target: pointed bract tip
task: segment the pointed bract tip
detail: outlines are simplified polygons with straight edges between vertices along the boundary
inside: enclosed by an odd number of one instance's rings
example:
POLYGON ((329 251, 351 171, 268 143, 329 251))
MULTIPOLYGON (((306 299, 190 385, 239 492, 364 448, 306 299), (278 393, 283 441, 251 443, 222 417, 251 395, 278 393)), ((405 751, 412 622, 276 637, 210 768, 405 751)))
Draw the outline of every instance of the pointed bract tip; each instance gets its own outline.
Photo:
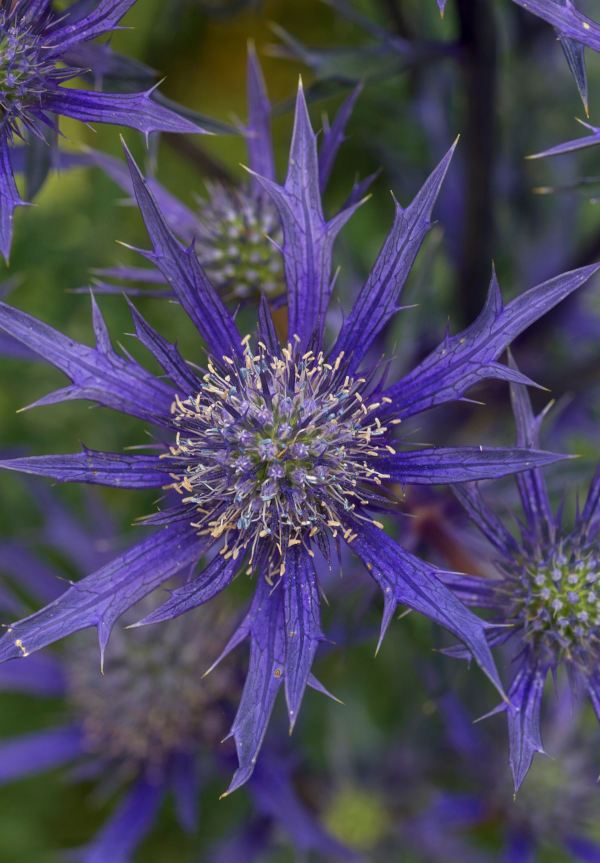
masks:
POLYGON ((592 132, 600 132, 600 127, 597 127, 577 117, 574 117, 575 121, 577 122, 585 128, 592 132))

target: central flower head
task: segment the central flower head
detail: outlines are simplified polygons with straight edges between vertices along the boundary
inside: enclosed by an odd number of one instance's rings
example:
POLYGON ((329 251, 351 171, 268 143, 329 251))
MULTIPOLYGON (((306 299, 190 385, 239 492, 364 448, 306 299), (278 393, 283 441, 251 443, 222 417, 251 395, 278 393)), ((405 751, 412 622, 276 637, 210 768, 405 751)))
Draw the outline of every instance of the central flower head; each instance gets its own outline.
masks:
POLYGON ((387 429, 374 413, 379 406, 361 395, 366 382, 364 378, 351 379, 345 372, 341 354, 333 364, 326 362, 322 353, 299 352, 296 339, 275 355, 260 341, 254 353, 247 337, 244 341, 244 362, 242 366, 227 357, 219 369, 210 361, 201 392, 183 401, 179 397, 171 407, 178 433, 170 454, 186 466, 174 486, 184 497, 184 503, 193 505, 200 517, 195 525, 216 538, 225 536, 225 554, 236 558, 249 548, 253 557, 261 540, 269 538, 270 559, 283 556, 287 548, 325 530, 335 537, 340 530, 348 541, 352 531, 344 526, 344 514, 373 500, 367 485, 378 485, 389 476, 378 471, 370 464, 381 454, 392 450, 387 429))
POLYGON ((527 561, 517 579, 517 588, 513 595, 513 616, 522 622, 532 641, 553 659, 574 659, 584 662, 600 647, 600 561, 593 552, 582 553, 579 549, 573 549, 561 544, 547 559, 527 561))

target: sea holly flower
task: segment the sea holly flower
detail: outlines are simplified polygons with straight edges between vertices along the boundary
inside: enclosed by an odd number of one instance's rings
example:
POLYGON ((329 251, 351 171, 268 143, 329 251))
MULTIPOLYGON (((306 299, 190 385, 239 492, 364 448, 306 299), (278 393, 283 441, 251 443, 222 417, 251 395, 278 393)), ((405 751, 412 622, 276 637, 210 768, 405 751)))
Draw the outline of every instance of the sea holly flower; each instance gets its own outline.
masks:
MULTIPOLYGON (((154 177, 146 180, 169 227, 185 245, 192 245, 212 284, 225 299, 237 302, 251 300, 258 302, 262 293, 274 305, 284 300, 285 282, 280 248, 283 241, 282 227, 276 206, 259 181, 253 176, 249 182, 235 185, 221 181, 206 182, 208 198, 198 200, 197 210, 191 209, 171 194, 154 177)), ((247 62, 247 91, 248 121, 242 129, 247 147, 248 164, 251 170, 272 181, 277 180, 271 129, 272 108, 254 46, 249 43, 247 62)), ((101 281, 94 286, 96 293, 125 293, 129 295, 176 296, 168 288, 168 281, 157 268, 119 267, 95 271, 97 276, 166 287, 149 289, 125 287, 101 281)), ((340 147, 344 140, 346 126, 360 91, 357 87, 344 102, 331 125, 325 128, 319 154, 319 184, 321 192, 325 191, 340 147)), ((89 150, 89 159, 102 168, 125 192, 134 197, 134 190, 130 172, 123 161, 89 150)), ((372 176, 353 186, 347 204, 359 200, 372 182, 372 176)))
MULTIPOLYGON (((60 724, 0 741, 0 786, 53 768, 68 767, 68 781, 91 780, 101 797, 119 792, 115 809, 90 843, 68 856, 86 863, 104 863, 108 860, 130 861, 141 841, 152 829, 162 803, 169 794, 174 797, 176 815, 183 830, 191 832, 198 828, 199 796, 207 782, 221 779, 231 770, 232 752, 218 746, 232 714, 233 699, 240 686, 240 675, 235 663, 204 679, 197 672, 210 661, 214 640, 214 617, 205 608, 167 623, 158 640, 150 627, 116 632, 107 654, 103 676, 85 633, 80 633, 58 654, 42 653, 21 663, 7 662, 0 669, 0 692, 18 692, 31 697, 61 699, 60 724)), ((291 762, 271 747, 248 787, 253 812, 244 831, 232 835, 242 849, 247 842, 245 831, 252 828, 260 841, 242 859, 263 859, 275 829, 286 831, 299 851, 317 850, 333 859, 355 859, 355 855, 327 833, 299 800, 293 787, 291 762)), ((107 514, 94 498, 88 502, 90 529, 44 489, 35 488, 35 496, 44 516, 42 537, 76 569, 107 559, 105 548, 117 545, 107 514)), ((29 547, 6 541, 0 543, 0 569, 8 585, 15 584, 32 596, 55 599, 62 590, 59 579, 66 574, 48 565, 29 547)), ((14 613, 15 597, 0 595, 0 614, 14 613)), ((138 612, 149 611, 153 602, 145 600, 138 612)), ((225 619, 230 612, 221 605, 219 613, 225 619)))
MULTIPOLYGON (((600 525, 600 468, 593 477, 585 503, 570 530, 562 525, 562 506, 555 516, 551 507, 547 485, 541 472, 535 468, 516 477, 523 511, 519 536, 514 536, 485 502, 478 487, 456 485, 455 492, 474 522, 494 548, 498 576, 492 579, 458 576, 449 579, 466 603, 490 609, 494 623, 502 625, 490 638, 492 644, 504 644, 512 650, 514 671, 508 692, 509 702, 500 707, 508 716, 510 759, 516 789, 529 771, 535 752, 544 752, 540 730, 542 698, 546 678, 564 668, 575 693, 585 690, 600 717, 600 677, 598 673, 600 613, 598 534, 600 525)), ((512 389, 518 445, 537 447, 542 416, 534 416, 525 387, 515 385, 512 389)))
POLYGON ((416 609, 460 638, 491 680, 500 686, 485 633, 490 625, 465 608, 427 565, 389 538, 378 515, 395 506, 389 483, 436 484, 499 476, 551 462, 560 456, 524 447, 409 447, 396 436, 399 426, 426 409, 460 398, 484 377, 523 382, 529 379, 496 360, 512 339, 596 272, 595 264, 537 285, 504 307, 495 277, 481 316, 464 332, 451 336, 400 381, 386 382, 385 367, 365 366, 363 359, 397 310, 400 294, 431 221, 431 213, 455 147, 451 148, 406 209, 397 204, 394 222, 375 264, 333 343, 325 339, 325 319, 334 286, 331 265, 333 239, 359 205, 354 203, 326 222, 321 205, 316 139, 300 87, 285 185, 253 174, 276 204, 282 224, 289 340, 280 345, 266 301, 261 302, 255 332, 243 336, 192 250, 175 239, 132 158, 127 154, 136 195, 154 250, 143 253, 159 268, 206 344, 207 358, 201 371, 194 367, 131 306, 137 338, 156 358, 166 374, 156 377, 129 356, 115 353, 97 303, 92 299, 96 348, 81 345, 17 309, 0 305, 0 327, 68 374, 72 384, 37 401, 38 406, 82 397, 156 424, 167 443, 156 442, 157 453, 83 453, 3 460, 1 466, 58 479, 133 488, 165 488, 176 498, 145 521, 158 531, 66 591, 57 602, 11 626, 0 641, 0 659, 19 658, 83 627, 97 626, 103 652, 115 621, 133 604, 171 576, 205 561, 200 571, 141 622, 158 623, 211 600, 242 571, 255 575, 255 593, 247 614, 221 654, 225 655, 248 637, 251 653, 245 687, 232 729, 240 762, 229 791, 242 785, 252 774, 278 690, 284 686, 290 723, 293 728, 307 685, 323 689, 310 670, 323 637, 315 554, 331 560, 344 542, 360 559, 384 595, 383 635, 399 603, 416 609))
POLYGON ((576 7, 572 0, 512 0, 518 5, 535 15, 553 25, 575 80, 587 114, 588 114, 588 95, 584 50, 587 46, 596 52, 600 51, 600 25, 580 12, 576 7))
POLYGON ((162 105, 151 96, 155 87, 136 93, 113 93, 62 86, 82 75, 96 60, 106 66, 106 51, 95 51, 87 45, 90 40, 113 31, 135 0, 98 0, 94 3, 75 2, 60 14, 54 11, 51 0, 11 0, 2 4, 0 16, 0 250, 6 259, 10 252, 14 208, 23 204, 14 179, 11 151, 16 139, 22 139, 31 147, 56 136, 58 116, 72 117, 85 123, 101 122, 127 126, 146 133, 159 130, 196 133, 204 131, 197 124, 162 105))

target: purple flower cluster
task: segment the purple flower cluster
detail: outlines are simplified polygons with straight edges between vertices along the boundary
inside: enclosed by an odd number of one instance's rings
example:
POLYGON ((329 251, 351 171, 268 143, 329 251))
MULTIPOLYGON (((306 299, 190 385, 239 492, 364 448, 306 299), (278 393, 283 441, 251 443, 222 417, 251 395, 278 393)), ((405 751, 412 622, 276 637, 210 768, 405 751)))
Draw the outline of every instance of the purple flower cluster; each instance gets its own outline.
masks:
MULTIPOLYGON (((442 133, 444 155, 405 206, 392 194, 392 222, 368 268, 345 241, 349 219, 373 218, 365 193, 377 177, 341 183, 329 200, 334 170, 352 151, 342 147, 362 88, 354 87, 320 134, 308 112, 315 92, 298 87, 285 178, 279 176, 273 109, 252 43, 247 58, 247 122, 238 126, 247 152, 246 180, 208 179, 208 196, 191 208, 153 175, 145 177, 125 143, 125 161, 88 149, 76 163, 100 167, 138 206, 151 247, 137 250, 145 265, 102 268, 91 294, 93 347, 16 307, 0 301, 0 351, 5 361, 38 359, 62 372, 68 383, 36 399, 30 408, 82 400, 113 411, 108 422, 118 432, 123 414, 151 427, 149 443, 40 456, 5 439, 0 469, 57 481, 158 493, 151 515, 141 502, 133 512, 143 536, 128 546, 103 537, 103 554, 77 521, 35 480, 42 525, 27 543, 0 542, 0 614, 0 690, 60 699, 62 723, 0 742, 0 785, 51 767, 71 765, 70 778, 119 795, 115 810, 92 841, 77 852, 85 862, 129 861, 152 828, 163 799, 172 793, 181 828, 196 831, 198 792, 234 771, 223 798, 246 784, 253 817, 209 847, 210 860, 262 860, 281 826, 299 850, 318 852, 325 859, 359 859, 344 835, 334 839, 315 814, 313 778, 296 788, 297 760, 282 753, 276 702, 281 691, 295 752, 303 752, 299 716, 308 688, 335 699, 312 671, 317 661, 348 655, 361 640, 379 649, 399 606, 415 612, 406 630, 411 646, 393 667, 430 683, 446 655, 474 661, 499 693, 508 722, 510 768, 518 791, 542 745, 541 716, 547 681, 567 679, 574 702, 584 691, 600 719, 600 470, 592 476, 583 505, 556 509, 542 469, 553 464, 570 477, 570 455, 544 449, 528 389, 537 386, 506 353, 519 336, 535 341, 544 316, 587 284, 600 268, 595 255, 582 256, 504 302, 493 265, 489 287, 471 315, 474 268, 457 268, 466 327, 423 345, 417 336, 399 354, 415 358, 406 370, 390 346, 413 272, 422 291, 437 262, 430 235, 437 206, 465 229, 467 256, 481 198, 466 163, 467 193, 456 205, 452 137, 442 133), (193 357, 143 315, 136 297, 171 301, 170 309, 193 333, 193 357), (133 323, 133 354, 114 342, 96 297, 123 292, 133 323), (343 622, 346 595, 332 575, 335 568, 367 585, 357 627, 343 622), (451 508, 434 487, 449 486, 486 540, 477 545, 451 508), (515 531, 507 526, 511 483, 500 483, 491 508, 482 484, 514 475, 520 510, 515 531), (456 418, 475 388, 490 401, 470 426, 456 418), (517 429, 515 446, 501 445, 508 383, 517 429), (40 536, 51 560, 67 557, 67 584, 57 584, 52 566, 38 557, 40 536), (371 625, 368 587, 383 601, 379 637, 371 625), (349 282, 339 277, 338 259, 355 264, 349 282), (246 668, 232 652, 245 641, 250 648, 246 668), (427 638, 438 650, 436 659, 422 657, 427 638), (101 655, 86 636, 95 627, 101 655)), ((57 148, 59 116, 128 126, 144 133, 207 131, 147 90, 131 92, 143 67, 93 40, 114 30, 135 0, 76 0, 65 8, 48 0, 13 0, 0 5, 0 250, 9 258, 14 208, 23 203, 12 174, 40 141, 67 164, 57 148), (124 72, 117 93, 99 89, 107 68, 124 72), (75 86, 91 77, 95 90, 75 86)), ((424 716, 439 711, 451 746, 467 761, 474 756, 489 766, 489 794, 437 791, 425 806, 403 800, 405 842, 430 859, 492 860, 454 830, 502 820, 504 861, 532 861, 545 831, 579 859, 597 859, 598 849, 575 822, 591 791, 568 779, 575 805, 567 809, 566 795, 510 813, 498 756, 467 729, 450 674, 423 707, 424 716)), ((462 38, 455 44, 406 39, 403 12, 392 3, 397 34, 373 23, 339 0, 333 7, 366 28, 384 53, 410 57, 410 65, 453 58, 476 72, 478 28, 465 25, 468 4, 458 3, 462 38)), ((597 48, 598 25, 578 12, 570 0, 514 2, 554 25, 588 110, 583 47, 597 48)), ((537 154, 548 155, 588 146, 585 138, 537 154)), ((559 726, 575 726, 561 706, 559 726)), ((479 151, 467 137, 467 161, 479 151)), ((91 520, 105 523, 102 506, 91 520)))

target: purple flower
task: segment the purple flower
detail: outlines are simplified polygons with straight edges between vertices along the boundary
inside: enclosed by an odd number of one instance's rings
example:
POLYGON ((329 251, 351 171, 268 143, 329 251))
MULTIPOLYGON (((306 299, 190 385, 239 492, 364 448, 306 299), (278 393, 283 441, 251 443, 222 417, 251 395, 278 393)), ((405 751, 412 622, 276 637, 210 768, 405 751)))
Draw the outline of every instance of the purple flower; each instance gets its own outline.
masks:
POLYGON ((11 151, 15 138, 21 138, 32 146, 35 141, 56 137, 58 115, 71 117, 86 123, 101 122, 127 126, 147 133, 157 130, 176 132, 203 132, 199 126, 160 104, 151 97, 154 89, 136 93, 110 93, 62 86, 90 69, 98 75, 105 68, 107 50, 95 45, 87 45, 88 41, 116 29, 119 21, 136 0, 98 0, 94 3, 73 3, 65 12, 58 14, 52 8, 51 0, 12 0, 3 4, 0 20, 0 250, 6 259, 10 251, 14 209, 23 203, 14 180, 11 151))
MULTIPOLYGON (((274 304, 282 300, 285 289, 283 265, 279 248, 282 241, 281 227, 277 211, 268 198, 254 195, 250 187, 227 185, 219 181, 207 182, 208 199, 200 202, 196 212, 172 196, 157 180, 150 179, 148 183, 170 228, 185 244, 193 246, 211 282, 225 300, 235 302, 258 301, 262 293, 274 304)), ((95 293, 120 294, 177 299, 165 278, 157 268, 120 267, 95 269, 95 293), (133 287, 121 282, 151 285, 156 287, 133 287), (103 279, 119 279, 119 285, 103 279)), ((128 191, 133 193, 130 174, 123 162, 100 153, 94 153, 90 157, 128 191)), ((76 292, 88 292, 87 287, 76 292)))
MULTIPOLYGON (((83 863, 128 862, 152 826, 165 796, 173 793, 177 818, 185 831, 195 831, 198 826, 198 804, 202 786, 230 771, 232 751, 219 746, 232 714, 232 701, 240 685, 239 669, 231 664, 205 679, 199 672, 209 662, 214 648, 213 617, 203 608, 168 623, 157 640, 150 627, 116 632, 106 656, 102 675, 85 633, 77 635, 60 654, 41 653, 20 663, 8 662, 0 667, 0 691, 62 700, 60 725, 0 741, 0 785, 59 766, 69 766, 68 781, 92 780, 101 797, 120 788, 120 798, 113 813, 93 840, 70 857, 83 863)), ((244 831, 234 837, 245 850, 244 860, 262 859, 274 829, 283 827, 299 850, 317 850, 333 859, 356 859, 354 854, 329 835, 297 798, 292 781, 292 764, 270 747, 248 788, 254 812, 247 825, 256 835, 255 848, 250 846, 244 831)), ((87 518, 95 525, 92 533, 48 492, 35 488, 35 499, 43 501, 44 536, 77 570, 83 561, 108 559, 99 549, 116 544, 106 514, 92 497, 87 518)), ((58 597, 60 570, 56 572, 26 547, 14 542, 0 544, 1 568, 20 588, 45 599, 58 597)), ((0 610, 14 612, 14 596, 0 596, 0 610)), ((226 618, 229 612, 221 605, 219 615, 226 618)), ((146 600, 141 604, 149 610, 152 603, 146 600)))
MULTIPOLYGON (((600 608, 600 557, 598 553, 598 536, 600 524, 600 468, 593 477, 584 507, 577 514, 573 528, 569 530, 561 525, 562 507, 556 516, 551 508, 547 486, 541 472, 535 468, 516 477, 523 510, 519 538, 515 537, 485 503, 477 487, 466 486, 456 487, 455 492, 478 527, 492 544, 496 554, 498 576, 492 580, 459 575, 448 579, 469 604, 485 607, 493 611, 493 621, 503 626, 490 636, 491 644, 506 644, 512 648, 514 675, 508 691, 509 703, 500 707, 506 710, 509 729, 510 759, 515 785, 519 787, 530 767, 535 752, 544 752, 540 732, 540 718, 543 689, 548 674, 565 669, 575 692, 586 691, 596 711, 600 716, 600 677, 598 673, 600 608)), ((514 385, 512 393, 519 446, 537 447, 542 416, 534 417, 525 387, 514 385)))
MULTIPOLYGON (((282 228, 277 208, 258 180, 253 176, 248 183, 235 185, 221 181, 206 182, 208 200, 200 200, 196 211, 190 209, 153 178, 146 180, 169 227, 185 245, 192 245, 212 284, 226 300, 258 302, 263 293, 272 306, 284 300, 285 284, 280 247, 283 241, 282 228)), ((247 62, 247 87, 248 121, 243 129, 250 170, 274 182, 276 177, 271 126, 272 109, 256 53, 250 43, 247 62)), ((118 267, 96 271, 96 275, 132 282, 143 282, 166 287, 148 290, 101 282, 95 286, 96 292, 175 297, 168 287, 168 280, 155 268, 118 267)), ((325 129, 319 156, 319 182, 321 193, 325 190, 339 149, 344 140, 346 126, 361 88, 357 88, 344 102, 333 123, 325 129)), ((130 172, 122 161, 91 150, 88 157, 100 167, 127 193, 134 197, 134 188, 130 172)), ((365 192, 374 177, 369 177, 353 187, 347 204, 357 201, 365 192)))
POLYGON ((560 457, 524 446, 516 449, 476 446, 409 449, 396 435, 415 414, 462 397, 472 385, 487 377, 522 382, 527 378, 496 360, 511 340, 533 321, 582 284, 598 269, 594 265, 568 273, 529 290, 504 308, 495 277, 483 312, 468 329, 445 340, 401 381, 387 383, 385 366, 365 366, 362 360, 397 310, 400 294, 431 220, 431 212, 454 149, 450 150, 406 209, 397 204, 394 223, 372 270, 332 345, 324 337, 325 317, 333 289, 331 259, 334 237, 359 205, 354 203, 326 222, 322 210, 316 142, 300 88, 287 176, 283 186, 254 173, 278 209, 284 236, 282 251, 287 290, 289 342, 279 344, 266 301, 261 302, 255 333, 243 336, 191 248, 184 248, 173 235, 133 160, 128 155, 135 191, 154 249, 144 253, 160 270, 206 344, 208 356, 202 370, 193 366, 131 306, 137 338, 161 364, 166 374, 155 377, 132 358, 115 353, 97 303, 92 300, 96 348, 79 344, 22 312, 1 304, 0 327, 68 374, 72 384, 37 401, 38 406, 82 397, 156 424, 168 443, 156 442, 156 453, 109 453, 86 450, 77 454, 3 460, 3 467, 70 481, 134 488, 167 488, 174 499, 145 521, 158 531, 66 591, 54 604, 13 625, 0 642, 0 660, 24 656, 79 629, 96 625, 103 652, 116 619, 138 600, 174 574, 208 559, 195 575, 141 622, 147 624, 169 619, 206 602, 228 586, 241 570, 255 575, 255 592, 249 610, 221 655, 250 638, 250 658, 247 679, 232 730, 240 765, 228 790, 241 786, 253 771, 277 693, 283 684, 291 727, 295 724, 306 686, 323 689, 310 670, 322 636, 316 554, 331 560, 344 542, 360 558, 384 596, 383 635, 399 603, 425 614, 460 638, 491 680, 500 687, 485 633, 490 625, 469 611, 436 576, 433 569, 390 539, 377 516, 395 506, 387 483, 436 484, 499 476, 548 463, 560 457))

